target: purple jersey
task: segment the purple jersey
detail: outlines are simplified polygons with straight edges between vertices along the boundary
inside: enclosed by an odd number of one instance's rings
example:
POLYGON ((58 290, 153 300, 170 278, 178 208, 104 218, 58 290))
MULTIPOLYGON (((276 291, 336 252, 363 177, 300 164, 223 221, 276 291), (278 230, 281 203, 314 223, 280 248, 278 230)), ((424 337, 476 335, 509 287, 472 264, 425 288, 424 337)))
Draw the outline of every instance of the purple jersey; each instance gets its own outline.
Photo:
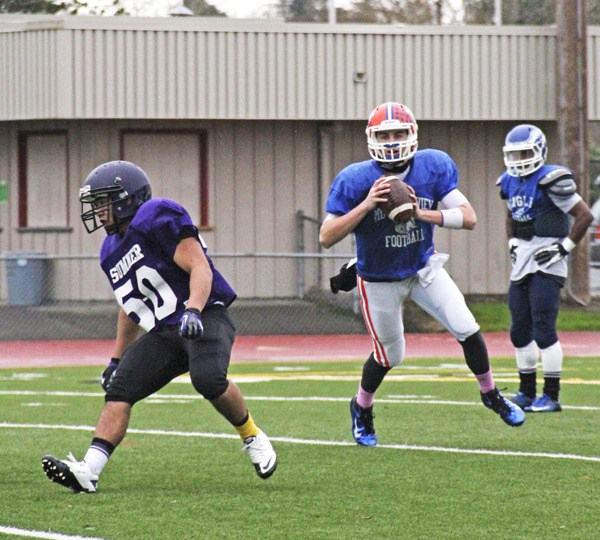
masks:
MULTIPOLYGON (((396 224, 385 215, 378 207, 367 214, 354 230, 357 249, 357 274, 367 281, 387 281, 400 280, 413 275, 424 267, 434 251, 433 235, 434 225, 413 218, 406 223, 396 224)), ((417 196, 420 208, 430 210, 437 209, 438 203, 449 193, 458 187, 458 175, 456 166, 450 157, 442 151, 428 149, 417 152, 412 160, 409 172, 404 181, 414 189, 417 196)), ((341 171, 334 181, 326 205, 326 212, 343 216, 364 200, 375 181, 383 175, 391 174, 382 169, 376 161, 370 160, 350 165, 341 171)))
MULTIPOLYGON (((190 276, 172 260, 180 239, 196 234, 206 254, 206 246, 197 232, 188 213, 183 207, 171 200, 156 198, 146 202, 140 207, 123 236, 116 234, 107 236, 103 243, 101 251, 101 265, 111 284, 118 302, 127 314, 146 331, 156 331, 165 326, 177 325, 190 295, 189 283, 190 276)), ((215 269, 211 259, 207 257, 213 274, 212 287, 206 306, 217 303, 229 306, 235 299, 237 295, 220 273, 215 269)))

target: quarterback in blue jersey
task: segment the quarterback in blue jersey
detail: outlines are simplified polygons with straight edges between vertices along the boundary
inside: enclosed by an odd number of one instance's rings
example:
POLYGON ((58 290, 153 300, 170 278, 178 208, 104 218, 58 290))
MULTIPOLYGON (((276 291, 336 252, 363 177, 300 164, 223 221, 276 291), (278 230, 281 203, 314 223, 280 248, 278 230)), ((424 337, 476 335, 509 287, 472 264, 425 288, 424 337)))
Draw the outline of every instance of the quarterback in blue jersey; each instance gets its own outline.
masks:
POLYGON ((80 193, 83 221, 89 233, 104 227, 107 234, 101 249, 100 262, 120 306, 113 357, 102 375, 101 384, 106 392, 104 405, 90 446, 82 462, 71 456, 66 461, 47 455, 42 460, 44 471, 51 480, 78 492, 92 493, 96 491, 99 476, 112 453, 125 437, 132 408, 139 401, 155 393, 175 378, 189 372, 193 387, 237 430, 257 474, 265 480, 276 470, 277 456, 266 434, 255 425, 240 391, 227 377, 231 351, 235 336, 235 327, 227 309, 237 295, 206 254, 207 249, 187 211, 174 201, 151 197, 151 187, 144 171, 128 161, 113 161, 101 165, 90 173, 80 193), (138 337, 140 327, 144 332, 138 337))
POLYGON ((510 338, 514 347, 520 380, 519 391, 511 400, 528 412, 561 412, 559 396, 563 354, 556 328, 561 289, 567 279, 567 255, 585 235, 593 219, 590 209, 577 193, 573 172, 564 167, 545 164, 547 156, 547 143, 544 133, 536 126, 523 124, 515 127, 507 134, 503 151, 506 171, 498 180, 500 195, 507 203, 507 234, 512 265, 509 290, 509 306, 511 314, 510 338), (542 395, 536 396, 537 362, 541 358, 544 382, 542 395), (569 215, 574 218, 572 226, 569 222, 569 215))
POLYGON ((389 370, 403 361, 405 350, 404 326, 402 316, 402 306, 405 299, 410 297, 455 336, 463 348, 466 362, 478 381, 483 403, 497 413, 510 426, 519 426, 526 420, 523 411, 503 396, 495 386, 484 340, 462 294, 443 266, 449 256, 435 251, 433 238, 435 226, 457 229, 473 229, 477 217, 468 200, 458 189, 458 174, 455 164, 446 153, 436 150, 418 150, 418 125, 412 113, 405 105, 390 101, 376 107, 370 115, 366 129, 368 149, 372 159, 350 165, 341 171, 334 180, 326 205, 327 215, 321 227, 320 242, 327 249, 353 233, 356 240, 356 279, 347 264, 337 278, 343 284, 342 291, 358 285, 364 321, 373 340, 373 352, 364 365, 358 392, 350 404, 353 437, 359 445, 374 446, 377 442, 373 421, 374 396, 389 370), (386 177, 392 175, 400 178, 412 189, 415 211, 414 217, 403 223, 396 223, 387 217, 379 207, 390 190, 386 177))

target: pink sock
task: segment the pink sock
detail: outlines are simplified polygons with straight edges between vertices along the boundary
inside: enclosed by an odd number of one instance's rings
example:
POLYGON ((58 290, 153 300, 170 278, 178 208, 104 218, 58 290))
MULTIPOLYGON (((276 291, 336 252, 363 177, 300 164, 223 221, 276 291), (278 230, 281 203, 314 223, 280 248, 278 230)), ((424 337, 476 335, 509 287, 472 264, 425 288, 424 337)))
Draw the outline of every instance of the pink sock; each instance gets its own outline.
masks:
POLYGON ((375 393, 366 392, 360 384, 357 395, 357 403, 360 407, 364 408, 368 408, 372 407, 374 400, 375 393))
POLYGON ((485 393, 490 391, 495 388, 495 384, 493 378, 491 369, 486 373, 475 376, 478 381, 481 393, 485 393))

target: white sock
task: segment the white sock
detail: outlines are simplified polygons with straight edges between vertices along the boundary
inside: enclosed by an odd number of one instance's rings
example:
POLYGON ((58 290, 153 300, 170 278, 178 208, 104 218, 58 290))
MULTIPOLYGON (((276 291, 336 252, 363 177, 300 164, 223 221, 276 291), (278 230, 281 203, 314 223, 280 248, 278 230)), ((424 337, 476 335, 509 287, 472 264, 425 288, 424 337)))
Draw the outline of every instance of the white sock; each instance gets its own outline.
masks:
POLYGON ((556 343, 545 349, 541 349, 542 368, 544 377, 560 377, 562 369, 563 357, 563 353, 560 341, 557 341, 556 343))
POLYGON ((517 367, 520 372, 529 373, 535 372, 540 352, 535 341, 532 341, 524 347, 519 348, 515 348, 515 353, 517 367))
POLYGON ((100 474, 108 461, 109 455, 102 449, 96 446, 91 445, 85 455, 84 460, 90 467, 95 474, 100 475, 100 474))

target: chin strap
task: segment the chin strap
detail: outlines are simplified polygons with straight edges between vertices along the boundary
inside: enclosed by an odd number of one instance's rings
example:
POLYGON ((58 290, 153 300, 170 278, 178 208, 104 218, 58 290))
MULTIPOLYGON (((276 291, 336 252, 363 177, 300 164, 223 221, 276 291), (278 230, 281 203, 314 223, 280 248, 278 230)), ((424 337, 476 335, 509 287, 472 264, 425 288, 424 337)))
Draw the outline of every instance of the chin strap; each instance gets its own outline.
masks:
POLYGON ((399 165, 395 163, 390 163, 382 161, 378 161, 378 163, 382 169, 383 169, 387 172, 395 173, 400 174, 407 170, 411 163, 412 159, 399 165))

